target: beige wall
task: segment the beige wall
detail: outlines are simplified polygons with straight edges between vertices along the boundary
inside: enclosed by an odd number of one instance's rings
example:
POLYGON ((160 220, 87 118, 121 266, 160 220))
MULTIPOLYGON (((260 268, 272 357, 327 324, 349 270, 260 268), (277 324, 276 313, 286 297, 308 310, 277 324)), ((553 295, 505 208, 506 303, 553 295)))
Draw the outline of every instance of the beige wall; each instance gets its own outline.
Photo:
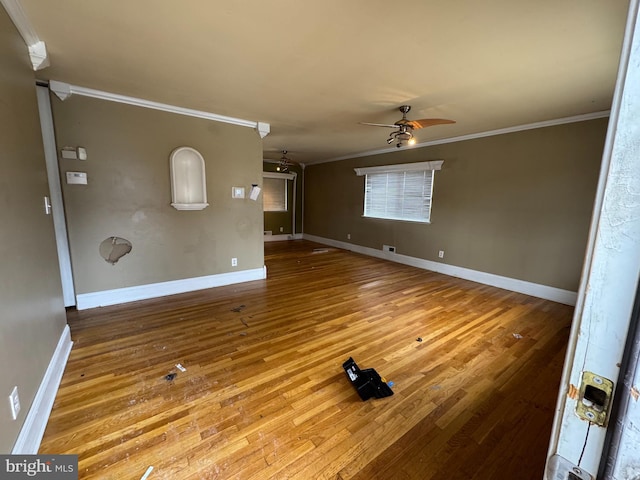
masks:
POLYGON ((384 244, 395 245, 398 253, 568 290, 577 291, 607 126, 607 118, 590 121, 568 124, 386 154, 308 166, 305 172, 305 233, 378 249, 384 244), (354 167, 423 161, 444 159, 443 169, 435 173, 431 225, 363 218, 364 177, 355 176, 354 167), (445 259, 438 259, 438 250, 445 250, 445 259))
POLYGON ((43 196, 49 194, 36 99, 35 81, 26 46, 3 9, 0 8, 0 144, 2 148, 0 184, 0 252, 2 260, 0 271, 0 304, 2 308, 0 319, 0 397, 0 453, 10 453, 66 323, 55 244, 52 217, 44 214, 43 196), (16 422, 12 420, 7 398, 14 386, 18 386, 22 409, 16 422))
MULTIPOLYGON (((296 185, 295 212, 293 210, 294 203, 292 203, 294 183, 293 181, 288 181, 288 189, 289 211, 285 212, 264 212, 264 231, 272 231, 273 235, 282 235, 296 233, 302 233, 302 194, 303 178, 304 170, 299 166, 295 165, 290 168, 290 173, 296 173, 297 177, 296 185), (293 214, 295 213, 295 232, 293 232, 293 214), (283 232, 279 231, 282 226, 283 232)), ((263 162, 263 172, 276 172, 277 164, 269 162, 263 162)))
POLYGON ((52 95, 52 106, 58 147, 81 146, 87 150, 88 161, 59 159, 76 293, 80 294, 257 268, 264 264, 262 203, 247 199, 231 199, 232 186, 244 186, 248 190, 252 183, 262 183, 262 146, 260 137, 253 129, 85 97, 73 96, 63 102, 52 95), (201 211, 179 211, 171 207, 169 156, 178 146, 190 146, 198 150, 205 159, 209 207, 201 211), (134 249, 113 266, 99 255, 99 243, 111 236, 123 237, 132 243, 134 249), (66 171, 85 171, 88 176, 88 185, 66 185, 64 178, 66 171), (231 268, 231 257, 238 257, 238 267, 231 268))

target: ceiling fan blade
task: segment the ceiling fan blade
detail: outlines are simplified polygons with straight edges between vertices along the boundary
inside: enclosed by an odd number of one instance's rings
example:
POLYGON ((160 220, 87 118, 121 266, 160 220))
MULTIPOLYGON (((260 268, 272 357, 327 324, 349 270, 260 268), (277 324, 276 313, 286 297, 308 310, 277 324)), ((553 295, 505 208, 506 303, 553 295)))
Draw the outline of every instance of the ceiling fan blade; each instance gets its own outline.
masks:
POLYGON ((360 124, 370 126, 374 126, 392 128, 398 128, 398 125, 396 124, 383 124, 373 123, 363 122, 359 122, 360 124))
POLYGON ((453 120, 443 119, 432 118, 430 119, 426 119, 412 120, 407 122, 415 129, 418 129, 437 125, 446 124, 452 124, 457 123, 453 120))

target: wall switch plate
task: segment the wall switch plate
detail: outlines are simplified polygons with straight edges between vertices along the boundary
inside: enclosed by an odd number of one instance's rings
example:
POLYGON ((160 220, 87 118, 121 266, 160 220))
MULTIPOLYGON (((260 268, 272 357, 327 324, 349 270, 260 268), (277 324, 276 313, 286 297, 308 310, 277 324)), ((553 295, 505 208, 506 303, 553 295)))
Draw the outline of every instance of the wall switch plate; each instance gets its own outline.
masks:
POLYGON ((439 250, 438 255, 439 258, 444 258, 444 250, 439 250))
POLYGON ((244 199, 245 197, 245 188, 243 187, 232 187, 232 198, 237 198, 244 199))
POLYGON ((232 267, 236 267, 238 264, 238 259, 234 257, 234 258, 231 259, 231 265, 232 267))
POLYGON ((72 147, 63 147, 61 151, 61 155, 63 159, 76 159, 78 158, 76 148, 72 147))
POLYGON ((12 420, 16 420, 21 409, 17 386, 15 386, 12 391, 9 397, 10 409, 11 407, 12 420))
POLYGON ((87 176, 86 172, 66 172, 66 176, 67 184, 87 184, 87 176))

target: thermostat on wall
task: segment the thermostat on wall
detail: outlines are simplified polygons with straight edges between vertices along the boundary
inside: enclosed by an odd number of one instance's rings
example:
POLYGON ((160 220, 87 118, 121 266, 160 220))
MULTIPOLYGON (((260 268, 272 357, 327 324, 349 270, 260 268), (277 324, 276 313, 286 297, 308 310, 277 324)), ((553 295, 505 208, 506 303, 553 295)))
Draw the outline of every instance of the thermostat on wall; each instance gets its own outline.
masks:
POLYGON ((243 187, 232 187, 232 198, 245 198, 245 188, 243 187))
POLYGON ((71 172, 66 172, 66 176, 67 184, 87 184, 87 176, 86 172, 73 172, 69 171, 71 172))

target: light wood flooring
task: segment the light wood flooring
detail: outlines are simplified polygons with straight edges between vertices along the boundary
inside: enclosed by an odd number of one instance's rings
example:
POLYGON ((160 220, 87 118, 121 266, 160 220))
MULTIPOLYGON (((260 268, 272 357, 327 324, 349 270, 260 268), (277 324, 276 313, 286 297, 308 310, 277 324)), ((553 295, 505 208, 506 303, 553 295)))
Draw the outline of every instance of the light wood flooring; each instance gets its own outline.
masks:
POLYGON ((140 479, 150 465, 154 467, 148 479, 302 479, 370 480, 381 479, 541 479, 572 313, 571 307, 332 248, 314 253, 323 246, 304 241, 266 243, 264 250, 269 279, 117 306, 68 313, 74 344, 41 447, 41 453, 79 454, 80 479, 140 479), (394 396, 362 402, 341 366, 351 355, 361 368, 374 368, 393 384, 394 396))

